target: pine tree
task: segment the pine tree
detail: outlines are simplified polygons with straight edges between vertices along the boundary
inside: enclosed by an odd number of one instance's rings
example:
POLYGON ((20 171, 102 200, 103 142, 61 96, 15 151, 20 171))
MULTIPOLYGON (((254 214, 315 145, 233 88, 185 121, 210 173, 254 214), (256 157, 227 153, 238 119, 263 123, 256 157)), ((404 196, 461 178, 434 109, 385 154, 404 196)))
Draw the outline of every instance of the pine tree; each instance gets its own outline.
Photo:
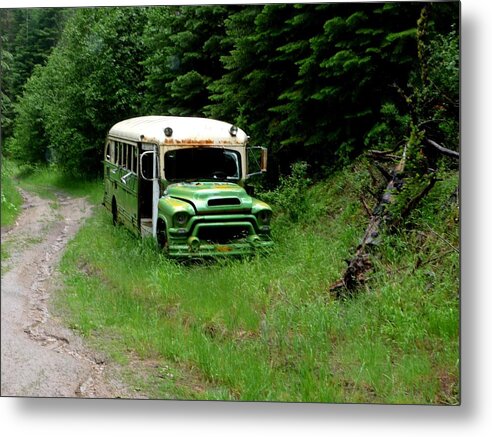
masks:
POLYGON ((412 5, 407 6, 387 4, 382 5, 366 4, 325 4, 316 6, 306 5, 307 21, 316 22, 323 20, 322 28, 313 36, 309 38, 309 47, 304 58, 295 62, 299 67, 297 80, 280 97, 278 106, 274 110, 280 114, 283 120, 279 128, 279 134, 286 146, 305 147, 304 152, 312 166, 319 170, 322 166, 345 161, 361 151, 363 147, 363 137, 377 118, 381 99, 392 91, 390 86, 394 80, 406 82, 411 65, 415 60, 415 26, 418 10, 412 5))
POLYGON ((224 50, 224 21, 228 15, 234 11, 236 7, 216 6, 178 6, 150 9, 149 14, 149 22, 144 37, 147 50, 147 55, 143 63, 146 70, 146 82, 147 90, 146 105, 148 112, 187 116, 203 116, 203 110, 209 99, 208 85, 221 76, 222 72, 220 57, 224 50))

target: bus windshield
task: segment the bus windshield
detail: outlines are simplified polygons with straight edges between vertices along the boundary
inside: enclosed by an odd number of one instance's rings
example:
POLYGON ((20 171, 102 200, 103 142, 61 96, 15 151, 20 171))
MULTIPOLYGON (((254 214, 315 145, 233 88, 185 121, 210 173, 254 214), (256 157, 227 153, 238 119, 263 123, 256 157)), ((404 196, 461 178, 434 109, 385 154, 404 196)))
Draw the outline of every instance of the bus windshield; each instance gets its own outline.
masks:
POLYGON ((208 148, 190 148, 173 150, 166 153, 164 159, 165 179, 171 182, 191 180, 240 180, 240 156, 238 152, 226 149, 206 147, 208 148))

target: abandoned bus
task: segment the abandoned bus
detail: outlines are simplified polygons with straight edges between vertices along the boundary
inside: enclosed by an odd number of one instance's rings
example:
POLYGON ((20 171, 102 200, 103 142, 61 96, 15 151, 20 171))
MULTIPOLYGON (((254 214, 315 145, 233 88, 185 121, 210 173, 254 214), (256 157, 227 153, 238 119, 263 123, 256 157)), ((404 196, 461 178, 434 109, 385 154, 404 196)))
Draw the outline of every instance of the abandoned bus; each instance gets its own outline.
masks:
POLYGON ((121 223, 140 236, 151 235, 171 257, 200 257, 210 255, 248 255, 272 246, 270 235, 271 208, 267 204, 248 195, 244 187, 247 177, 266 171, 266 149, 260 147, 260 167, 258 172, 248 174, 248 153, 254 149, 247 147, 248 136, 238 127, 221 121, 191 117, 147 116, 129 119, 115 124, 108 133, 104 154, 104 205, 111 212, 114 224, 121 223))

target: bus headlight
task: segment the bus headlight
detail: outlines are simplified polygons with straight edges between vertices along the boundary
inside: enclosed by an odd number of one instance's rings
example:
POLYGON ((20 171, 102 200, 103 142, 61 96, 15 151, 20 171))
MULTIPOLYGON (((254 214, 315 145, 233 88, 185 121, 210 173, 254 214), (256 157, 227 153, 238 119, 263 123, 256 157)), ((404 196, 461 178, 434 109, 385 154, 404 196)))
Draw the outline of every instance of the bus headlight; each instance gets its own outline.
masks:
POLYGON ((174 223, 175 227, 185 227, 189 219, 189 217, 188 213, 181 211, 179 212, 177 212, 174 216, 174 223))
POLYGON ((191 251, 196 252, 200 247, 200 241, 197 237, 191 236, 192 237, 188 238, 188 244, 191 251))
POLYGON ((269 225, 271 220, 271 211, 267 210, 262 210, 257 213, 257 218, 259 222, 260 225, 269 225))

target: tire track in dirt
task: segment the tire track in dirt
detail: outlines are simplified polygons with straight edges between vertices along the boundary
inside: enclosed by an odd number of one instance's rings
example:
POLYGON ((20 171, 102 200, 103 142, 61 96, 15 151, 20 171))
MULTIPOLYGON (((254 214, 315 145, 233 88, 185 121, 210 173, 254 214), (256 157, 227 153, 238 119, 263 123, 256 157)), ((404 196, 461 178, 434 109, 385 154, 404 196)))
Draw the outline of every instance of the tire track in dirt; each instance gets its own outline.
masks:
POLYGON ((88 349, 80 338, 54 318, 50 312, 50 300, 61 282, 57 266, 66 244, 76 233, 86 218, 90 216, 92 209, 85 199, 56 194, 56 202, 43 199, 31 193, 20 191, 24 199, 23 211, 13 228, 2 232, 2 243, 7 245, 9 259, 2 263, 1 328, 1 396, 60 397, 82 397, 101 398, 130 397, 125 387, 113 377, 114 370, 104 357, 88 349))

